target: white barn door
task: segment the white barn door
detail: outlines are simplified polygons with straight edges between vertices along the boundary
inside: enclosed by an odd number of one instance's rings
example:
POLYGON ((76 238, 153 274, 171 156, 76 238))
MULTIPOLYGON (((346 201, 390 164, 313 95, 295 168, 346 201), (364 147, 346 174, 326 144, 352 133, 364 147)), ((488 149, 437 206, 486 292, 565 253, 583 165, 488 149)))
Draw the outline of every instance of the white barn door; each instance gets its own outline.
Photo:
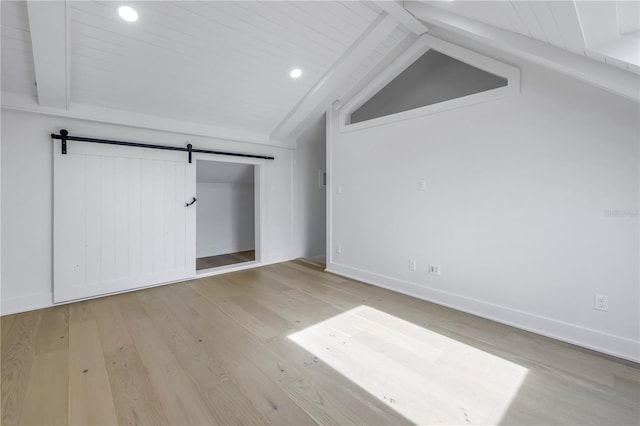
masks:
POLYGON ((195 163, 188 164, 186 153, 76 142, 69 142, 67 155, 61 155, 59 143, 54 144, 54 303, 116 292, 188 278, 195 276, 195 204, 189 207, 185 206, 195 195, 195 163))

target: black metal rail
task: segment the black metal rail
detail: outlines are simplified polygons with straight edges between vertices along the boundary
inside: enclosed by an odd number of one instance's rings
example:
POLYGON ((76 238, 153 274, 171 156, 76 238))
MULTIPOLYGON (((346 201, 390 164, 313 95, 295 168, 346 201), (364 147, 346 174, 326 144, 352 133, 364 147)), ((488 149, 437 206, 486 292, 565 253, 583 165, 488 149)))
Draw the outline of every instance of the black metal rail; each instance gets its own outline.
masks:
POLYGON ((138 147, 164 150, 188 152, 188 162, 192 164, 192 153, 202 153, 249 158, 254 158, 272 160, 276 159, 272 156, 268 156, 252 154, 200 149, 193 148, 192 144, 188 144, 184 147, 141 143, 135 142, 120 141, 92 138, 73 136, 69 136, 67 129, 61 129, 59 135, 51 133, 51 138, 55 140, 61 140, 61 150, 62 154, 67 154, 67 141, 73 141, 95 143, 116 145, 138 147))

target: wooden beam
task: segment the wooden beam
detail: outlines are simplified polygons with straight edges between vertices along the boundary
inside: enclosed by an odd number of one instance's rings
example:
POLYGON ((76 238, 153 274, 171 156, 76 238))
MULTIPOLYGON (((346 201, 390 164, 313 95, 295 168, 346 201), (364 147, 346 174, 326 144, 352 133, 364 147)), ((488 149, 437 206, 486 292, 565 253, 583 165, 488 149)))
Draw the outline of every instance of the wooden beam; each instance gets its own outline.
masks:
POLYGON ((312 120, 317 118, 328 108, 335 95, 335 91, 343 80, 353 73, 360 65, 398 26, 396 19, 384 12, 342 56, 334 65, 312 88, 275 128, 271 135, 271 139, 278 140, 288 140, 297 136, 312 120))
POLYGON ((504 30, 439 9, 420 2, 413 1, 405 3, 405 7, 417 17, 429 24, 470 38, 518 57, 538 64, 635 101, 640 101, 640 82, 637 75, 590 59, 584 56, 578 55, 525 36, 504 30))
POLYGON ((395 18, 398 22, 417 35, 421 35, 429 31, 429 29, 423 22, 418 19, 394 0, 387 0, 385 1, 373 1, 376 5, 388 14, 395 18))
POLYGON ((68 54, 69 39, 68 34, 69 29, 68 22, 67 3, 63 1, 28 1, 27 6, 37 87, 38 103, 43 106, 67 109, 69 105, 68 54))

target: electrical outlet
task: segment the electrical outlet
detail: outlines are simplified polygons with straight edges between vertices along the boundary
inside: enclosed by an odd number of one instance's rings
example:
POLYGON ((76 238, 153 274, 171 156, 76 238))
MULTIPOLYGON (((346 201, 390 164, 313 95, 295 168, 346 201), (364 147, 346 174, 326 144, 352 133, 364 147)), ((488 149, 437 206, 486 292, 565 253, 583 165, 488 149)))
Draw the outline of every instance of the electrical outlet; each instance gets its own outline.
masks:
POLYGON ((342 245, 337 245, 336 247, 336 251, 338 254, 342 253, 342 245))
POLYGON ((429 264, 428 271, 429 274, 440 276, 441 274, 441 270, 440 265, 437 265, 429 264))
POLYGON ((608 296, 599 294, 595 294, 594 301, 594 309, 604 311, 608 311, 608 296))
POLYGON ((416 260, 412 259, 410 260, 409 261, 409 270, 414 271, 418 270, 417 269, 417 264, 416 260))
POLYGON ((426 191, 427 189, 427 180, 425 179, 423 179, 419 181, 418 185, 418 189, 421 191, 426 191))

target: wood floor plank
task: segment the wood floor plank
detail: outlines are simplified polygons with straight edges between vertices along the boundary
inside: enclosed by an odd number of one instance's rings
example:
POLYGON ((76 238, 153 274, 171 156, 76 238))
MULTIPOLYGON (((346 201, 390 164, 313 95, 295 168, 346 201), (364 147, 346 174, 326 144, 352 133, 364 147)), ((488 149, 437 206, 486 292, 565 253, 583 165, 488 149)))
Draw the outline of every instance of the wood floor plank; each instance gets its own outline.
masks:
POLYGON ((214 268, 252 261, 255 261, 255 251, 252 250, 240 252, 218 255, 214 256, 202 257, 196 259, 196 270, 214 268))
POLYGON ((43 311, 42 321, 38 335, 36 346, 36 354, 40 355, 52 351, 58 351, 64 349, 68 349, 68 334, 69 328, 68 313, 69 311, 67 306, 56 306, 43 311))
POLYGON ((69 352, 67 347, 56 351, 47 351, 35 356, 25 397, 25 402, 22 407, 19 425, 64 425, 69 423, 68 397, 69 381, 69 352))
POLYGON ((317 422, 321 424, 363 424, 362 419, 349 408, 336 399, 330 391, 317 386, 309 377, 302 373, 290 363, 267 349, 257 340, 252 341, 244 330, 235 324, 226 321, 224 314, 210 308, 208 302, 198 298, 194 298, 186 302, 207 321, 212 334, 223 340, 238 353, 242 353, 269 378, 274 382, 298 405, 317 422))
POLYGON ((297 289, 293 289, 261 273, 254 271, 246 271, 252 273, 247 275, 250 279, 244 280, 239 276, 229 276, 228 280, 245 290, 246 294, 262 305, 271 309, 277 310, 282 317, 300 327, 305 327, 340 313, 340 310, 297 289))
POLYGON ((214 424, 212 415, 196 386, 184 372, 178 361, 167 346, 152 320, 146 316, 129 320, 128 326, 138 352, 145 367, 149 372, 149 378, 157 395, 170 424, 189 424, 193 425, 214 424))
POLYGON ((268 347, 303 372, 320 387, 331 389, 332 395, 352 410, 361 420, 362 424, 393 425, 407 424, 411 422, 385 405, 383 401, 362 390, 358 385, 343 376, 315 355, 298 345, 287 337, 277 337, 264 342, 268 347))
POLYGON ((7 425, 18 424, 20 414, 25 401, 25 396, 35 354, 35 346, 42 315, 42 310, 13 315, 10 326, 3 330, 3 338, 1 362, 1 393, 2 401, 1 408, 2 414, 1 425, 7 425))
POLYGON ((89 300, 85 301, 68 305, 68 319, 69 323, 81 322, 93 320, 95 319, 95 315, 93 311, 93 306, 99 301, 95 300, 89 300))
POLYGON ((316 266, 293 261, 20 314, 1 317, 2 389, 1 424, 169 424, 173 425, 248 424, 302 425, 321 424, 362 424, 391 425, 415 423, 553 425, 603 424, 638 425, 640 418, 640 365, 605 355, 363 283, 326 273, 316 266))
POLYGON ((117 424, 117 418, 114 404, 97 325, 93 319, 85 321, 74 321, 69 324, 69 423, 75 425, 100 424, 104 425, 117 424))
MULTIPOLYGON (((186 304, 184 299, 177 300, 167 294, 166 307, 197 341, 203 352, 195 362, 186 362, 186 368, 197 370, 191 374, 198 381, 205 380, 205 383, 223 383, 230 381, 238 385, 240 391, 249 398, 253 406, 270 424, 283 425, 303 425, 315 423, 306 413, 292 402, 284 392, 268 377, 248 360, 243 352, 239 352, 231 344, 220 345, 217 336, 210 323, 186 304), (209 378, 209 374, 202 374, 198 366, 201 362, 206 364, 207 369, 216 376, 218 380, 209 378)), ((231 321, 220 312, 218 326, 225 330, 227 322, 231 321)), ((215 306, 208 305, 210 310, 216 310, 215 306)), ((200 384, 200 388, 206 388, 207 384, 200 384)), ((251 342, 246 343, 253 346, 251 342)))
POLYGON ((113 397, 113 401, 119 424, 169 424, 161 404, 154 390, 130 335, 126 324, 118 307, 116 298, 105 298, 100 305, 94 307, 98 328, 113 397))
POLYGON ((225 425, 263 425, 269 423, 253 405, 247 396, 241 392, 239 386, 235 383, 228 381, 210 389, 205 392, 206 400, 215 418, 220 419, 219 423, 225 425))
MULTIPOLYGON (((276 336, 279 332, 255 316, 249 311, 245 310, 242 306, 237 303, 235 298, 230 298, 224 297, 222 298, 208 298, 213 303, 232 320, 242 327, 257 338, 261 340, 265 340, 276 336)), ((207 298, 206 292, 201 289, 195 290, 204 297, 207 298)))

